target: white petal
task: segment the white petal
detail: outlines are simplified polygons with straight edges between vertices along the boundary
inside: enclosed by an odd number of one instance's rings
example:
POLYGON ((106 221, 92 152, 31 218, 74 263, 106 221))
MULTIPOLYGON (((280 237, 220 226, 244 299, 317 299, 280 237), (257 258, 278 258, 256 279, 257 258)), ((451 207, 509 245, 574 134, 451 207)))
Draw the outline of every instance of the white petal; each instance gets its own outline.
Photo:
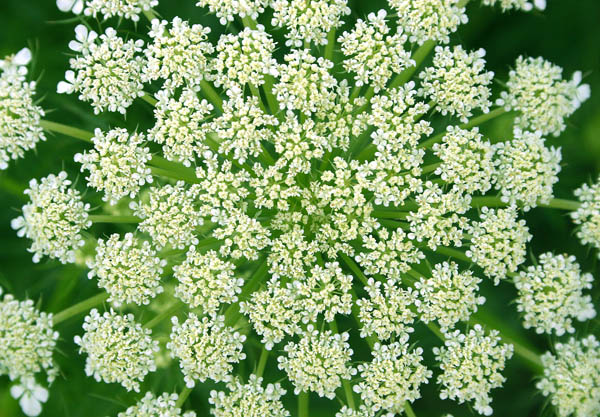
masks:
POLYGON ((42 409, 40 402, 32 396, 26 394, 20 399, 19 403, 24 414, 28 416, 33 417, 37 416, 41 413, 42 409))
POLYGON ((534 0, 535 7, 541 10, 545 10, 546 6, 546 0, 534 0))
POLYGON ((83 48, 83 47, 82 43, 73 40, 71 41, 70 41, 68 45, 70 49, 76 52, 80 52, 83 48))
POLYGON ((65 72, 65 77, 66 81, 72 84, 76 83, 75 82, 75 73, 71 70, 69 70, 65 72))
POLYGON ((577 90, 577 99, 581 102, 583 102, 590 98, 591 94, 591 89, 589 84, 584 84, 580 86, 579 86, 577 90))
POLYGON ((83 43, 87 41, 88 30, 86 26, 81 24, 79 24, 75 29, 76 39, 79 41, 83 43))
POLYGON ((34 398, 38 400, 39 402, 44 403, 48 400, 49 394, 48 390, 45 388, 39 385, 37 385, 33 390, 33 394, 34 398))
POLYGON ((84 5, 83 0, 76 0, 76 2, 74 6, 73 7, 72 12, 75 14, 81 14, 84 5))
POLYGON ((64 81, 60 81, 57 86, 57 92, 58 94, 62 94, 66 93, 69 94, 72 90, 72 85, 64 81))
POLYGON ((13 62, 17 65, 21 66, 26 65, 31 61, 32 57, 31 51, 27 48, 23 48, 16 54, 13 60, 13 62))
POLYGON ((24 387, 21 385, 13 385, 10 389, 11 396, 16 399, 20 398, 23 394, 24 392, 24 387))
POLYGON ((577 87, 581 82, 582 80, 582 72, 580 71, 576 71, 573 73, 572 80, 577 87))
POLYGON ((73 6, 73 4, 75 0, 57 0, 56 3, 59 10, 63 12, 67 12, 70 11, 73 6))

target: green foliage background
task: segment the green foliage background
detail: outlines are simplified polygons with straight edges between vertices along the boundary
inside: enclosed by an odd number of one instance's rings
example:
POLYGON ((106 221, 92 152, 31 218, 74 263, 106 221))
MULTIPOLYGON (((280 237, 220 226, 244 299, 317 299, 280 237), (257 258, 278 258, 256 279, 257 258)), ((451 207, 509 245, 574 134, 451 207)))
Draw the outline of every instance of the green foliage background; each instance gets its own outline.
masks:
MULTIPOLYGON (((476 0, 469 5, 470 23, 462 27, 454 40, 471 49, 486 48, 489 68, 495 71, 499 80, 506 80, 509 67, 519 55, 542 56, 563 67, 568 78, 576 70, 581 69, 592 88, 592 98, 571 118, 568 130, 559 138, 549 138, 551 145, 562 146, 564 166, 554 195, 561 198, 571 198, 573 190, 582 183, 597 178, 600 165, 600 0, 549 0, 546 13, 516 13, 502 14, 497 10, 480 7, 476 0)), ((37 300, 45 311, 57 312, 97 292, 95 282, 88 280, 85 269, 46 261, 36 265, 27 251, 28 241, 17 238, 9 224, 25 201, 22 193, 30 178, 38 178, 65 168, 76 176, 73 154, 83 149, 82 144, 69 138, 48 136, 48 141, 38 146, 37 150, 0 173, 0 286, 20 299, 27 297, 37 300)), ((35 55, 33 74, 39 78, 38 95, 44 96, 43 105, 49 112, 47 118, 90 130, 96 127, 125 126, 132 129, 149 126, 152 111, 144 102, 136 104, 125 120, 113 115, 94 116, 88 104, 79 103, 73 96, 59 96, 54 92, 67 67, 68 41, 72 39, 74 23, 57 22, 71 16, 62 14, 56 9, 55 0, 0 0, 0 56, 13 53, 29 43, 35 55)), ((82 316, 60 325, 61 339, 56 357, 63 374, 52 387, 50 399, 44 408, 43 416, 88 417, 115 415, 142 396, 127 392, 117 384, 107 385, 86 377, 83 371, 84 358, 76 353, 73 336, 81 333, 82 316)), ((576 255, 586 270, 599 276, 595 253, 579 245, 570 222, 563 212, 546 209, 535 209, 525 215, 535 237, 530 247, 534 255, 545 251, 566 252, 576 255)), ((553 415, 543 397, 534 391, 535 376, 514 356, 506 372, 508 380, 504 388, 494 391, 495 416, 530 416, 553 415)), ((541 352, 546 350, 554 340, 522 329, 514 306, 515 290, 509 283, 498 286, 484 285, 483 292, 496 319, 541 352)), ((419 417, 436 417, 452 411, 458 417, 474 414, 468 407, 440 400, 434 383, 422 389, 423 398, 415 403, 414 410, 419 417)), ((194 0, 162 0, 158 10, 167 19, 177 16, 213 27, 213 35, 222 33, 215 19, 194 6, 194 0)), ((143 387, 157 392, 182 390, 182 379, 174 363, 149 377, 143 387)), ((0 377, 0 417, 21 416, 19 408, 8 392, 8 377, 0 377)), ((207 397, 212 386, 200 384, 188 400, 187 408, 194 409, 200 417, 209 415, 207 397)), ((351 0, 355 19, 385 6, 383 0, 351 0)), ((486 125, 482 130, 493 138, 510 136, 510 119, 502 118, 486 125)), ((431 347, 440 343, 429 332, 419 328, 412 341, 424 347, 428 363, 432 363, 431 347)), ((338 407, 311 397, 311 417, 333 416, 338 407)), ((239 372, 250 372, 259 349, 249 343, 246 348, 249 358, 239 372)), ((272 356, 265 377, 272 382, 281 378, 272 356)), ((598 333, 598 319, 579 327, 578 334, 598 333)), ((120 230, 114 227, 94 230, 95 236, 120 230)), ((368 359, 366 348, 355 353, 358 358, 368 359)), ((593 294, 597 306, 600 293, 600 286, 596 285, 593 294)), ((100 200, 90 192, 85 198, 100 205, 100 200)), ((342 327, 351 328, 352 322, 342 323, 342 327)), ((296 409, 293 403, 288 405, 290 410, 296 409)), ((148 25, 143 17, 139 24, 148 25)), ((80 176, 79 188, 84 189, 80 176)))

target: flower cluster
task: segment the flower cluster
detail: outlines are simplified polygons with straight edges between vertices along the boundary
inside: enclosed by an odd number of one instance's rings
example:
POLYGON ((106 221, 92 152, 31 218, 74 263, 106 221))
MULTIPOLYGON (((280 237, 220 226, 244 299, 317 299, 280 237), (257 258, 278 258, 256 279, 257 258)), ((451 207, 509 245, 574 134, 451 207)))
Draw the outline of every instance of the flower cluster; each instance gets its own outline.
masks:
POLYGON ((583 184, 579 189, 575 190, 575 195, 581 203, 578 208, 571 213, 571 217, 574 223, 580 226, 577 232, 577 236, 584 245, 590 244, 600 250, 600 181, 591 185, 583 184))
POLYGON ((0 60, 0 170, 6 169, 10 160, 15 160, 24 156, 25 151, 34 149, 38 142, 47 139, 40 125, 40 120, 45 114, 44 110, 34 102, 34 97, 36 90, 36 82, 26 80, 27 66, 31 60, 31 53, 29 49, 25 48, 15 54, 0 60))
POLYGON ((492 414, 490 391, 495 388, 501 387, 506 380, 501 373, 505 367, 506 361, 512 357, 513 351, 513 345, 499 344, 500 338, 497 331, 493 330, 487 336, 480 325, 475 325, 466 335, 457 330, 445 335, 446 339, 444 347, 432 349, 444 373, 438 376, 438 382, 443 386, 439 398, 456 400, 460 403, 467 401, 473 401, 475 410, 481 414, 488 416, 492 414))
POLYGON ((133 390, 139 392, 140 384, 148 373, 156 370, 154 355, 159 350, 158 343, 151 338, 151 330, 142 328, 140 324, 136 323, 132 314, 120 315, 113 311, 100 314, 97 309, 93 309, 86 317, 83 326, 85 332, 83 336, 76 336, 73 341, 80 347, 79 351, 88 355, 86 362, 85 371, 88 376, 93 376, 96 381, 103 381, 107 383, 119 383, 129 391, 133 390))
POLYGON ((101 14, 105 20, 114 16, 122 17, 133 20, 135 22, 139 21, 139 16, 143 11, 147 11, 159 4, 157 0, 86 0, 85 7, 83 11, 86 16, 96 17, 101 14))
POLYGON ((177 394, 172 394, 164 393, 157 397, 151 392, 147 392, 141 400, 135 405, 130 407, 125 411, 118 414, 117 417, 154 417, 158 416, 165 417, 196 417, 196 413, 192 411, 188 412, 182 413, 180 408, 175 405, 179 397, 177 394))

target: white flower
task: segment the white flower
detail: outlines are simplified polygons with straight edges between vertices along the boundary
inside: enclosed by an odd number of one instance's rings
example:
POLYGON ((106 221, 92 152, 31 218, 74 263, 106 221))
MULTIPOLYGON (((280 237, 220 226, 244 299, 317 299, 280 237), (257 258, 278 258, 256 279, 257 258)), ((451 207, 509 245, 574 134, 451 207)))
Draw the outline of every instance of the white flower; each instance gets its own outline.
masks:
POLYGON ((11 387, 10 392, 12 397, 19 400, 19 404, 24 414, 28 416, 38 416, 42 410, 42 403, 44 403, 48 400, 49 394, 47 389, 37 384, 34 377, 29 377, 21 379, 20 383, 11 387))
POLYGON ((146 165, 152 158, 148 147, 143 147, 145 140, 144 135, 135 133, 130 135, 126 129, 118 128, 105 133, 96 128, 93 139, 94 149, 75 155, 74 160, 82 165, 81 171, 90 171, 86 178, 88 186, 104 192, 103 199, 113 205, 126 196, 133 198, 137 195, 142 186, 153 181, 150 168, 146 165))
POLYGON ((493 80, 494 72, 485 72, 485 50, 481 49, 473 52, 467 52, 459 45, 452 48, 440 46, 436 47, 432 66, 428 67, 418 75, 422 80, 419 95, 427 97, 434 102, 434 107, 444 115, 448 114, 455 115, 460 118, 462 122, 467 123, 469 118, 473 115, 472 110, 479 109, 487 114, 492 103, 489 99, 491 91, 489 86, 493 80))
POLYGON ((581 417, 596 416, 600 414, 600 344, 595 336, 591 335, 580 340, 571 337, 567 343, 556 343, 554 347, 555 353, 547 352, 541 357, 544 368, 544 376, 536 385, 543 395, 549 397, 559 417, 566 417, 570 416, 581 417))
POLYGON ((460 0, 388 0, 389 5, 397 12, 398 20, 398 24, 403 30, 411 35, 410 40, 420 45, 429 40, 437 41, 443 43, 449 43, 449 35, 457 30, 459 25, 467 23, 468 19, 464 7, 458 7, 460 0))
POLYGON ((348 342, 349 336, 347 332, 340 334, 335 334, 330 331, 318 332, 313 325, 308 325, 306 330, 301 333, 300 342, 289 342, 284 348, 285 356, 278 356, 279 369, 284 370, 295 388, 294 392, 297 396, 301 392, 313 391, 321 397, 334 398, 336 389, 342 386, 342 379, 350 380, 357 371, 349 365, 353 352, 348 342))
POLYGON ((426 384, 433 374, 421 363, 423 350, 419 348, 409 351, 408 335, 404 335, 395 342, 388 345, 375 344, 372 349, 373 361, 358 365, 360 382, 353 387, 354 391, 359 394, 365 405, 374 412, 382 411, 387 412, 384 416, 392 416, 402 413, 405 402, 413 402, 421 397, 420 390, 421 384, 426 384))
POLYGON ((249 377, 248 383, 243 384, 237 376, 233 381, 227 384, 228 392, 211 390, 210 394, 209 403, 215 407, 211 409, 211 414, 215 417, 229 417, 234 416, 257 417, 289 417, 290 413, 285 409, 280 399, 286 392, 279 383, 262 386, 263 379, 253 374, 249 377))
POLYGON ((29 187, 24 193, 30 197, 31 201, 22 208, 23 214, 11 221, 11 227, 16 230, 19 237, 25 236, 33 241, 31 246, 28 250, 34 254, 33 261, 38 263, 42 256, 46 255, 63 263, 75 263, 75 251, 84 245, 82 231, 90 227, 92 223, 88 218, 90 205, 82 202, 80 192, 70 187, 71 181, 67 179, 67 175, 64 171, 56 175, 50 175, 38 181, 34 179, 29 182, 29 187))
POLYGON ((79 347, 79 353, 87 353, 85 371, 87 376, 93 376, 96 381, 103 381, 107 383, 119 383, 129 391, 139 392, 140 384, 148 373, 156 370, 154 355, 159 351, 158 342, 151 340, 151 330, 142 328, 140 324, 136 323, 132 314, 120 315, 111 310, 100 315, 97 309, 92 309, 86 317, 83 326, 85 332, 83 336, 75 336, 74 341, 79 347))
POLYGON ((81 24, 75 27, 75 36, 76 40, 69 41, 69 48, 74 51, 77 52, 87 53, 92 45, 99 35, 93 30, 89 31, 86 25, 81 24))
POLYGON ((525 211, 535 207, 539 204, 548 204, 553 197, 553 185, 558 182, 558 174, 561 169, 560 165, 562 158, 560 149, 545 146, 545 141, 541 136, 541 132, 532 133, 514 129, 514 139, 506 142, 501 142, 494 145, 495 154, 494 159, 495 169, 493 177, 497 187, 502 193, 501 199, 504 203, 517 204, 525 211))
POLYGON ((84 5, 84 0, 56 0, 56 3, 59 10, 63 12, 68 12, 70 11, 77 15, 82 13, 84 5))
POLYGON ((534 7, 540 10, 545 10, 546 6, 546 0, 533 0, 533 5, 531 1, 523 0, 482 0, 482 3, 487 6, 494 6, 497 4, 499 4, 503 11, 514 9, 526 11, 531 11, 534 7))
POLYGON ((238 363, 247 357, 242 351, 246 336, 225 325, 223 316, 204 317, 200 319, 191 312, 182 324, 176 317, 172 317, 172 329, 167 347, 171 353, 171 357, 178 359, 187 387, 193 388, 197 381, 203 382, 210 379, 216 382, 228 382, 232 380, 233 364, 238 363))
POLYGON ((499 344, 500 338, 497 331, 493 330, 486 336, 482 327, 477 323, 466 335, 457 330, 446 334, 445 346, 440 348, 434 347, 433 351, 443 372, 437 379, 437 383, 443 385, 439 398, 456 400, 460 403, 467 401, 473 401, 475 410, 479 413, 488 416, 492 414, 490 391, 495 388, 501 387, 506 380, 501 373, 505 369, 506 361, 513 356, 513 345, 499 344))
POLYGON ((239 16, 241 19, 247 17, 256 20, 260 13, 264 12, 265 8, 272 0, 199 0, 196 4, 196 6, 209 8, 210 12, 215 13, 220 20, 221 25, 225 25, 229 22, 233 21, 235 16, 239 16))
POLYGON ((110 296, 107 300, 117 307, 123 304, 134 303, 140 305, 147 305, 158 294, 164 292, 160 280, 163 269, 166 265, 166 261, 159 258, 148 241, 141 241, 131 233, 127 233, 121 241, 119 234, 113 234, 107 240, 99 239, 96 249, 95 257, 87 263, 90 270, 88 278, 98 277, 98 286, 105 289, 110 296))
POLYGON ((576 330, 572 325, 573 318, 583 322, 596 316, 596 312, 590 295, 583 295, 583 290, 592 288, 593 277, 590 273, 582 274, 574 256, 556 255, 545 253, 539 256, 539 265, 529 267, 515 278, 515 285, 519 293, 517 300, 517 310, 524 313, 524 328, 534 327, 537 333, 550 333, 554 332, 560 337, 566 332, 572 333, 576 330))
POLYGON ((525 130, 535 131, 540 130, 543 135, 550 134, 557 136, 566 128, 565 119, 572 115, 590 95, 589 85, 580 85, 582 77, 580 72, 575 73, 572 80, 568 81, 562 78, 563 69, 539 57, 535 58, 523 58, 522 56, 517 59, 515 69, 510 71, 507 85, 509 90, 501 93, 501 98, 497 100, 497 104, 504 107, 508 110, 515 110, 520 113, 515 120, 516 126, 525 130))
POLYGON ((580 226, 577 232, 577 236, 583 244, 590 244, 600 250, 600 181, 591 185, 583 184, 579 189, 575 190, 575 195, 581 203, 580 207, 570 213, 571 218, 575 224, 580 226))
POLYGON ((155 396, 152 392, 147 392, 141 400, 136 405, 129 407, 126 411, 118 413, 117 417, 196 417, 196 413, 192 411, 182 413, 181 409, 176 406, 179 397, 178 394, 173 393, 173 394, 164 393, 159 396, 155 396))
POLYGON ((105 20, 115 16, 124 17, 135 22, 139 21, 139 16, 143 11, 147 11, 158 5, 158 0, 86 0, 86 6, 83 13, 87 16, 97 17, 98 14, 102 14, 105 20))

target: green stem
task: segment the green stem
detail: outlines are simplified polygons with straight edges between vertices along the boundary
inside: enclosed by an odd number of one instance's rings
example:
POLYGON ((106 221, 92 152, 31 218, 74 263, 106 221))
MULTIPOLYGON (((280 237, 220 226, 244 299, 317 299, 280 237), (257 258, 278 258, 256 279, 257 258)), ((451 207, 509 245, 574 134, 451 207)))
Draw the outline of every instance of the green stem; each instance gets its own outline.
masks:
POLYGON ((124 216, 102 215, 90 215, 89 218, 93 223, 126 223, 137 224, 143 220, 135 216, 124 216))
POLYGON ((143 10, 144 17, 145 16, 148 20, 148 21, 152 22, 152 20, 157 19, 157 16, 153 9, 149 9, 151 10, 143 10))
POLYGON ((273 91, 273 87, 275 80, 274 76, 269 75, 265 75, 265 82, 263 86, 263 90, 265 94, 269 108, 272 114, 277 114, 280 110, 278 102, 272 91, 273 91))
POLYGON ((441 163, 435 163, 423 167, 422 170, 422 174, 427 174, 433 172, 439 167, 443 164, 441 163))
MULTIPOLYGON (((545 204, 539 204, 538 207, 543 207, 569 211, 574 211, 580 208, 581 203, 577 201, 568 200, 564 199, 552 199, 549 203, 545 204)), ((489 196, 484 197, 473 197, 471 204, 472 208, 491 207, 506 207, 510 204, 503 202, 499 197, 489 196)))
POLYGON ((324 58, 330 61, 332 61, 333 55, 336 39, 335 40, 336 34, 336 28, 332 28, 328 34, 328 42, 326 46, 324 54, 324 58))
POLYGON ((298 396, 298 416, 301 417, 309 417, 309 394, 306 392, 301 392, 298 396))
POLYGON ((41 120, 40 125, 43 129, 49 132, 59 133, 67 136, 85 141, 91 143, 91 139, 95 136, 93 133, 66 125, 58 123, 45 120, 41 120))
POLYGON ((247 27, 253 30, 256 30, 257 26, 257 24, 255 20, 247 16, 243 18, 242 21, 245 27, 247 27))
POLYGON ((427 41, 416 50, 412 56, 413 60, 415 61, 415 65, 411 67, 406 69, 401 73, 396 76, 390 85, 391 89, 399 87, 403 85, 411 79, 414 74, 433 49, 436 43, 431 40, 427 41))
MULTIPOLYGON (((478 126, 490 120, 494 119, 507 113, 507 112, 503 107, 499 107, 487 113, 477 117, 473 119, 466 123, 459 125, 459 128, 464 129, 470 129, 474 127, 478 126)), ((420 148, 425 148, 429 147, 434 144, 440 142, 446 134, 446 132, 443 132, 436 135, 425 141, 418 146, 420 148)))
POLYGON ((157 100, 148 93, 145 93, 141 98, 153 107, 155 107, 158 102, 158 100, 157 100))
POLYGON ((108 298, 108 294, 105 292, 103 292, 78 303, 54 315, 53 316, 53 324, 56 325, 62 322, 83 312, 87 312, 92 308, 101 304, 108 298))
POLYGON ((203 79, 200 83, 200 90, 207 99, 218 109, 222 112, 223 110, 223 101, 220 96, 214 88, 206 81, 203 79))
POLYGON ((468 258, 464 252, 451 248, 438 246, 435 251, 436 253, 447 256, 452 257, 465 262, 472 263, 472 261, 469 257, 468 258))
MULTIPOLYGON (((342 383, 344 391, 348 406, 352 409, 356 409, 356 406, 353 395, 353 391, 349 380, 345 379, 342 379, 342 383)), ((330 323, 330 327, 333 333, 339 334, 339 330, 337 324, 334 318, 330 323)))
POLYGON ((408 214, 407 212, 403 212, 396 210, 388 210, 378 209, 373 211, 371 215, 374 217, 382 219, 398 219, 405 220, 408 214))
POLYGON ((258 87, 257 87, 250 83, 251 84, 248 84, 253 96, 257 98, 259 106, 262 111, 266 113, 268 111, 267 110, 262 100, 258 87))
POLYGON ((269 355, 270 352, 263 347, 261 353, 256 369, 256 376, 258 377, 262 377, 264 373, 269 355))
POLYGON ((407 400, 404 404, 404 409, 407 417, 416 417, 416 415, 408 401, 407 400))
MULTIPOLYGON (((269 267, 268 263, 265 259, 262 263, 256 270, 244 286, 240 295, 239 296, 239 301, 245 301, 256 289, 261 283, 264 277, 267 275, 269 267)), ((236 323, 241 315, 239 308, 239 302, 230 305, 225 312, 225 321, 227 325, 232 325, 236 323)))
POLYGON ((181 304, 179 302, 175 302, 166 308, 158 314, 153 318, 144 324, 144 328, 151 329, 157 325, 161 322, 166 318, 171 316, 181 308, 181 304))
POLYGON ((368 285, 368 279, 354 260, 353 261, 350 257, 343 253, 339 253, 342 259, 350 269, 364 285, 368 285))
POLYGON ((151 166, 150 168, 151 172, 154 176, 168 178, 178 180, 182 180, 191 183, 199 183, 199 179, 194 175, 192 176, 175 172, 161 168, 151 166))
POLYGON ((193 389, 193 388, 186 387, 179 395, 178 399, 176 403, 176 408, 181 408, 191 393, 193 389))

